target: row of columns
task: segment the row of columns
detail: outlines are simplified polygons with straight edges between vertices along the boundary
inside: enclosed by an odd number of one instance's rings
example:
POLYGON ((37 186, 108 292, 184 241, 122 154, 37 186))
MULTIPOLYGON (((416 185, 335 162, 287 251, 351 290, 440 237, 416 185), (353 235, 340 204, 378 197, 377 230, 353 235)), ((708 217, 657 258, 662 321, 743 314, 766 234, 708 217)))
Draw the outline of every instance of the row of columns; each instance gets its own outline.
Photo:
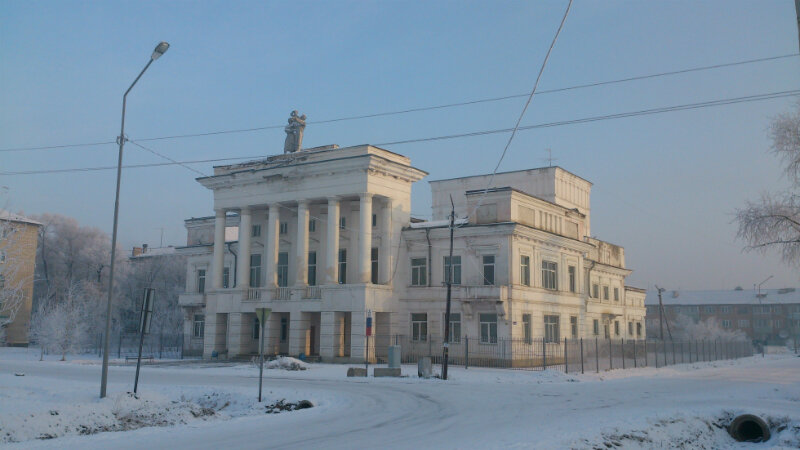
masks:
MULTIPOLYGON (((358 264, 358 278, 355 282, 365 284, 371 282, 372 219, 373 203, 373 193, 361 193, 359 197, 358 249, 356 259, 350 261, 358 264)), ((341 201, 339 197, 328 197, 327 202, 327 246, 325 250, 323 275, 325 284, 338 284, 339 235, 340 229, 341 201)), ((268 204, 267 231, 264 244, 266 277, 265 287, 273 288, 278 286, 277 271, 279 248, 280 218, 281 205, 277 203, 268 204)), ((308 273, 309 227, 309 202, 305 200, 298 200, 295 251, 295 286, 306 286, 308 273)), ((239 243, 239 251, 237 257, 237 286, 247 288, 250 284, 250 262, 252 238, 252 208, 243 206, 240 210, 239 243)), ((380 216, 380 224, 381 246, 379 250, 379 283, 389 283, 390 272, 389 268, 391 248, 392 222, 392 199, 384 198, 380 216)), ((212 285, 214 289, 222 289, 223 277, 226 210, 220 209, 216 211, 212 267, 212 285)))

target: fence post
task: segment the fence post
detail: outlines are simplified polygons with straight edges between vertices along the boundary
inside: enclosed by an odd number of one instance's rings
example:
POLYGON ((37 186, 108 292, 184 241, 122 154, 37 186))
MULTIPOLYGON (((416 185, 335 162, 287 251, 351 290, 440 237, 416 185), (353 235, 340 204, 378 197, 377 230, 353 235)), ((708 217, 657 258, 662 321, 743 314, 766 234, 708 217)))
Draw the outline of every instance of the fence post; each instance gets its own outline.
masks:
POLYGON ((122 338, 122 333, 120 330, 118 340, 118 358, 121 358, 121 354, 122 338))
POLYGON ((608 340, 609 344, 609 362, 610 366, 609 370, 613 370, 612 351, 612 341, 610 337, 609 338, 608 340))
POLYGON ((469 337, 465 335, 465 369, 468 369, 469 363, 469 337))
POLYGON ((598 337, 596 337, 595 339, 595 343, 596 351, 595 349, 596 367, 596 371, 599 375, 599 350, 598 337))
POLYGON ((671 340, 672 353, 673 357, 673 365, 677 364, 676 363, 675 349, 674 340, 671 340))
POLYGON ((717 339, 715 339, 714 342, 714 359, 715 361, 718 360, 717 347, 717 339))
POLYGON ((584 374, 584 359, 583 342, 583 338, 580 338, 580 347, 581 369, 581 373, 584 374))
POLYGON ((645 367, 648 367, 649 363, 648 359, 647 342, 646 336, 645 335, 645 340, 643 341, 645 357, 644 363, 645 361, 645 367))
POLYGON ((636 339, 634 339, 633 342, 633 352, 634 364, 634 368, 638 368, 637 354, 636 349, 636 339))
POLYGON ((162 359, 163 349, 163 332, 159 333, 159 359, 162 359))
POLYGON ((568 370, 568 358, 567 343, 567 339, 565 336, 564 341, 564 359, 565 369, 565 373, 569 373, 568 370))
POLYGON ((622 358, 622 369, 625 369, 625 355, 624 338, 621 338, 621 342, 622 358))
POLYGON ((542 370, 546 370, 546 345, 545 338, 542 338, 542 351, 543 355, 542 364, 542 370))

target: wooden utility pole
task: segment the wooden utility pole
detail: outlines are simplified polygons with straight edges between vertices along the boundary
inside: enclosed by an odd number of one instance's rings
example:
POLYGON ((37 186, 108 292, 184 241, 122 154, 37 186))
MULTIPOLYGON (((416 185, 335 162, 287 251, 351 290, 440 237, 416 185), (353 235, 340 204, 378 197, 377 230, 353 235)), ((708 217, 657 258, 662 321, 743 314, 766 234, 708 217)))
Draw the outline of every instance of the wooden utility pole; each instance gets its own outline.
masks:
POLYGON ((656 284, 657 292, 658 290, 659 306, 660 329, 660 341, 664 339, 663 332, 664 316, 663 318, 664 313, 662 299, 662 293, 664 290, 663 288, 659 288, 656 284))
POLYGON ((443 354, 442 377, 443 380, 447 380, 447 376, 449 352, 450 315, 451 313, 451 292, 453 276, 452 267, 454 232, 454 221, 455 219, 454 204, 451 194, 450 198, 451 202, 451 211, 449 228, 450 232, 450 242, 449 255, 447 267, 447 278, 446 282, 447 286, 445 319, 445 329, 443 341, 443 354))

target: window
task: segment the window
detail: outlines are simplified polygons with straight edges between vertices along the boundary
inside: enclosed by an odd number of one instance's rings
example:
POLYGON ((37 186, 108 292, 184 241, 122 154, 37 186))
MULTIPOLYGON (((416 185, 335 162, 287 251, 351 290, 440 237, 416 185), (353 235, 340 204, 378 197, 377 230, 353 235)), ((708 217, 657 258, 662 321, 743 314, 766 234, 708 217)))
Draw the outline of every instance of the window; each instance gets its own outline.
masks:
POLYGON ((704 309, 705 313, 713 314, 715 311, 714 307, 712 306, 705 306, 704 309))
POLYGON ((729 306, 722 306, 721 308, 721 312, 725 314, 727 314, 731 312, 731 307, 729 306))
POLYGON ((577 316, 570 316, 570 320, 571 336, 573 338, 577 338, 578 336, 578 320, 577 316))
POLYGON ((603 324, 604 332, 604 336, 606 339, 610 339, 610 330, 608 322, 603 324))
POLYGON ((345 216, 341 216, 339 222, 339 226, 342 230, 346 229, 346 218, 345 216))
POLYGON ((379 270, 379 248, 371 248, 371 282, 374 284, 378 284, 379 270))
POLYGON ((558 290, 557 281, 557 263, 548 261, 542 261, 542 285, 545 289, 558 290))
POLYGON ((427 285, 427 266, 425 258, 411 258, 411 286, 423 286, 427 285))
MULTIPOLYGON (((453 275, 451 281, 453 285, 461 285, 461 256, 452 256, 452 267, 453 275)), ((443 265, 444 283, 447 284, 448 274, 448 266, 450 262, 450 256, 445 256, 443 261, 443 265)))
POLYGON ((731 321, 729 320, 722 320, 722 327, 725 328, 730 328, 731 326, 731 321))
POLYGON ((338 257, 338 284, 346 284, 347 280, 347 254, 346 249, 340 249, 338 257))
POLYGON ((450 315, 449 338, 449 343, 460 343, 461 331, 461 318, 460 313, 452 313, 452 311, 450 315))
POLYGON ((555 315, 544 315, 545 337, 545 342, 559 342, 560 338, 559 327, 559 316, 555 315))
POLYGON ((280 322, 280 342, 284 343, 287 342, 288 336, 288 318, 286 317, 281 317, 280 322))
POLYGON ((6 254, 4 250, 0 250, 0 263, 4 263, 6 259, 6 254))
POLYGON ((199 293, 203 293, 205 292, 206 270, 204 269, 199 269, 197 272, 197 292, 199 293))
POLYGON ((619 321, 615 321, 614 323, 614 327, 615 335, 618 336, 620 335, 620 323, 619 321))
POLYGON ((253 237, 257 237, 261 236, 261 225, 252 225, 251 230, 251 236, 253 237))
POLYGON ((315 286, 317 283, 317 255, 316 251, 312 251, 308 253, 308 266, 307 275, 308 279, 307 281, 309 286, 315 286))
POLYGON ((609 300, 609 287, 607 286, 603 286, 603 296, 604 300, 609 300))
POLYGON ((494 285, 495 281, 495 255, 485 255, 482 257, 483 269, 483 285, 494 285))
POLYGON ((598 319, 594 319, 593 322, 593 334, 597 336, 598 334, 599 336, 599 321, 598 319))
POLYGON ((412 337, 412 341, 427 341, 427 313, 411 313, 412 337))
POLYGON ((279 227, 279 234, 288 234, 288 223, 286 222, 280 222, 279 227))
POLYGON ((618 287, 614 287, 614 301, 619 301, 619 289, 618 287))
POLYGON ((599 298, 599 288, 598 284, 593 284, 592 289, 592 297, 595 298, 599 298))
POLYGON ((288 287, 288 252, 280 252, 278 255, 277 273, 278 279, 278 287, 288 287))
POLYGON ((569 282, 569 291, 575 293, 576 291, 576 267, 574 266, 568 266, 569 282))
POLYGON ((308 231, 311 232, 315 232, 316 230, 316 220, 314 219, 310 219, 308 223, 308 231))
POLYGON ((532 319, 531 314, 523 314, 522 318, 523 326, 524 342, 528 344, 532 344, 532 319))
POLYGON ((223 281, 222 279, 223 284, 223 288, 229 288, 230 271, 230 267, 224 267, 223 270, 223 281))
POLYGON ((250 279, 249 286, 252 288, 256 288, 261 286, 261 254, 250 254, 250 279))
POLYGON ((638 337, 641 337, 642 335, 642 324, 639 322, 637 322, 636 325, 636 333, 638 337))
POLYGON ((744 306, 741 306, 737 308, 737 313, 740 314, 748 314, 749 312, 749 311, 748 307, 744 306))
POLYGON ((483 344, 497 344, 497 314, 480 314, 480 330, 481 334, 480 341, 483 344))
MULTIPOLYGON (((3 274, 0 274, 0 290, 4 289, 5 287, 5 278, 3 274)), ((2 302, 0 302, 0 310, 2 310, 2 302)))
POLYGON ((371 222, 371 226, 374 227, 378 226, 377 225, 377 214, 372 214, 371 222))
POLYGON ((767 326, 767 321, 764 319, 757 319, 755 322, 755 326, 758 327, 763 328, 767 326))
POLYGON ((628 322, 628 334, 629 336, 633 336, 633 322, 628 322))
POLYGON ((749 327, 749 320, 745 319, 740 319, 738 322, 738 327, 740 328, 744 328, 749 327))
POLYGON ((520 284, 527 286, 530 286, 530 257, 524 255, 520 257, 520 284))
POLYGON ((257 340, 259 339, 260 331, 260 325, 259 321, 257 317, 255 317, 253 322, 251 335, 253 340, 257 340))
POLYGON ((194 315, 193 328, 193 337, 200 338, 204 337, 204 315, 197 314, 194 315))

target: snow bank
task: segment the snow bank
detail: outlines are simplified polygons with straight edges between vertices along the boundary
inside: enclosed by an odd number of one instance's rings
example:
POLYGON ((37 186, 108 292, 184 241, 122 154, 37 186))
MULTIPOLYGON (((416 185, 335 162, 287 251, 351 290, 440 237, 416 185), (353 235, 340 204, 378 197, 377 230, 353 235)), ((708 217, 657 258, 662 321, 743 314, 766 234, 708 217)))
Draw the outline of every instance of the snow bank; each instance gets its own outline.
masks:
MULTIPOLYGON (((264 362, 264 369, 280 369, 293 371, 308 370, 310 365, 296 358, 285 356, 278 356, 277 358, 264 362)), ((259 367, 259 361, 258 357, 253 357, 251 361, 256 367, 259 367)))

